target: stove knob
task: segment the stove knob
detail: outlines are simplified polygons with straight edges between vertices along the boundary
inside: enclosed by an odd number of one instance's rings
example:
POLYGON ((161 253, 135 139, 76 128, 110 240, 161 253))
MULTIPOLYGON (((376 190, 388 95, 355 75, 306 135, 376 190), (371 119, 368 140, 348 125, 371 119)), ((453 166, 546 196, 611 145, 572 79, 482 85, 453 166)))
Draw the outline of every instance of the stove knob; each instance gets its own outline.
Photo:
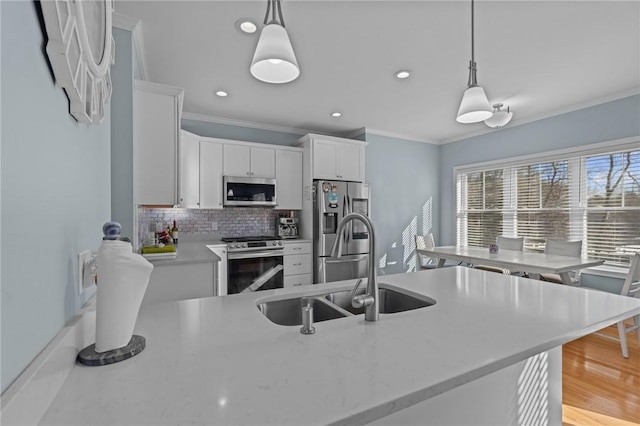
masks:
POLYGON ((276 245, 276 241, 273 241, 272 244, 272 246, 275 246, 276 245))
POLYGON ((278 241, 278 245, 282 246, 281 245, 283 244, 282 241, 278 241))
POLYGON ((231 243, 230 242, 229 247, 230 249, 235 248, 235 244, 231 243))
POLYGON ((245 248, 247 247, 247 243, 245 242, 246 243, 242 243, 242 247, 245 248))

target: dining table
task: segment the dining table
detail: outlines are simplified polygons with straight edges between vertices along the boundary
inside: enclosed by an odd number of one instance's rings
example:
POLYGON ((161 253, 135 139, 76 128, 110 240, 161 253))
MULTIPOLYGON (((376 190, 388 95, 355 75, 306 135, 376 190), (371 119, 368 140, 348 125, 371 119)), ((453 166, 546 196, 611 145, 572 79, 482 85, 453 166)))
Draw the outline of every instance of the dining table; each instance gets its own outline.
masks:
POLYGON ((565 285, 575 285, 570 276, 570 272, 603 264, 604 260, 585 257, 578 257, 548 254, 535 252, 508 250, 499 249, 496 253, 491 253, 489 248, 465 246, 435 246, 437 247, 416 249, 416 252, 424 256, 438 259, 437 268, 443 267, 446 260, 450 260, 472 264, 480 264, 504 268, 514 271, 526 272, 532 278, 537 278, 541 274, 558 274, 565 285))

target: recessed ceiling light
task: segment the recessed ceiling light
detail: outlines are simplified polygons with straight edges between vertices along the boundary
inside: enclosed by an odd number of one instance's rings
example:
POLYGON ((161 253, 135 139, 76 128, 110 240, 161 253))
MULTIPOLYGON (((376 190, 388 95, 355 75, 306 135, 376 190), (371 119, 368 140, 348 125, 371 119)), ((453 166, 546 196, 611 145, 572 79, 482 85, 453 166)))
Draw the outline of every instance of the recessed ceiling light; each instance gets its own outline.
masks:
POLYGON ((337 112, 332 112, 330 115, 333 117, 338 118, 336 117, 341 117, 343 113, 335 111, 337 112))
POLYGON ((400 70, 394 74, 395 77, 399 79, 405 79, 409 77, 411 73, 410 71, 406 70, 400 70))
POLYGON ((254 34, 257 30, 257 26, 252 21, 247 18, 243 18, 238 20, 237 20, 235 24, 236 28, 242 32, 249 34, 254 34))
POLYGON ((228 93, 224 91, 220 90, 218 91, 216 91, 216 95, 220 97, 224 97, 228 96, 228 93))

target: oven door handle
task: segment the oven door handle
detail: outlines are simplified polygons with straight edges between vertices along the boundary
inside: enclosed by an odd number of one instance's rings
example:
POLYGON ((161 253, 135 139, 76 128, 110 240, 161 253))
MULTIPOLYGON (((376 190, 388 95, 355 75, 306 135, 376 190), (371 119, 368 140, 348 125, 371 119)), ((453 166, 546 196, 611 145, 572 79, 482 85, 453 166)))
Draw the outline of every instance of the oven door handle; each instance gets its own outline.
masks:
POLYGON ((278 273, 284 269, 284 265, 277 265, 270 269, 259 277, 254 280, 248 287, 241 291, 241 293, 253 292, 260 289, 264 285, 270 280, 278 273))
POLYGON ((245 252, 239 253, 228 253, 227 258, 231 260, 242 259, 254 258, 269 257, 276 257, 284 255, 284 250, 272 250, 268 251, 245 252))

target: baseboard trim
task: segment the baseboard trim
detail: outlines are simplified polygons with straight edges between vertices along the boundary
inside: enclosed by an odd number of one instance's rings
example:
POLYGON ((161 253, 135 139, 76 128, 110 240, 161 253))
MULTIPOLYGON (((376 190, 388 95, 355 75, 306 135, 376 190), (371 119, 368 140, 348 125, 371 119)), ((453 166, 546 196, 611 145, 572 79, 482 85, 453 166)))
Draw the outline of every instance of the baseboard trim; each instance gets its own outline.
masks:
POLYGON ((0 414, 2 425, 34 425, 39 423, 63 385, 75 364, 77 355, 82 349, 95 341, 95 325, 96 315, 94 295, 83 307, 79 313, 67 324, 63 328, 9 387, 2 393, 0 414))

